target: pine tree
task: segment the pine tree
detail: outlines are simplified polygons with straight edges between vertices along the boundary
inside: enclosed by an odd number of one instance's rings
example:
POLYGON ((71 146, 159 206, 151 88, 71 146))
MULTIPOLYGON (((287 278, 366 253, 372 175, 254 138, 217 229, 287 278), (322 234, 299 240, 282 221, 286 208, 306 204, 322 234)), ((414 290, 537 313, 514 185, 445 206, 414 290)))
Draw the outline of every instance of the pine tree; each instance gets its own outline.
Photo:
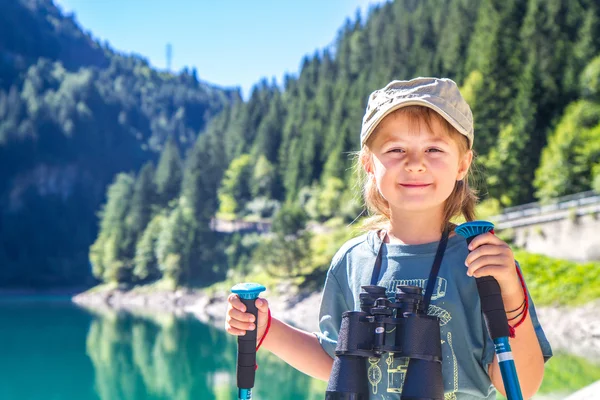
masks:
POLYGON ((92 264, 94 276, 106 282, 130 282, 132 266, 131 260, 133 255, 129 252, 133 248, 130 232, 125 222, 133 193, 134 180, 130 174, 118 174, 108 190, 107 201, 101 213, 100 231, 97 239, 91 247, 90 252, 90 260, 92 264))
POLYGON ((515 113, 510 124, 504 126, 488 156, 483 160, 486 166, 488 190, 491 197, 499 200, 505 206, 509 206, 519 204, 533 200, 533 180, 535 168, 538 164, 537 152, 532 152, 531 148, 536 148, 535 137, 543 133, 535 132, 536 104, 532 99, 535 94, 537 64, 534 53, 526 68, 520 81, 519 92, 515 102, 515 113))
POLYGON ((162 207, 166 207, 170 201, 178 197, 180 193, 182 180, 182 162, 179 151, 175 140, 171 137, 166 144, 161 155, 155 174, 155 180, 157 195, 157 204, 162 207))
POLYGON ((186 208, 185 204, 181 203, 173 209, 163 225, 156 244, 156 258, 158 261, 160 269, 164 278, 178 286, 188 281, 190 275, 189 264, 189 256, 193 238, 195 225, 190 210, 186 208))
POLYGON ((542 154, 540 166, 536 172, 535 184, 538 198, 544 202, 556 197, 593 189, 594 168, 600 161, 600 103, 581 100, 573 103, 567 108, 555 131, 550 137, 548 144, 542 154))
POLYGON ((253 144, 251 154, 255 159, 262 155, 266 156, 267 160, 272 163, 277 161, 277 155, 279 150, 279 146, 281 142, 281 126, 286 117, 284 108, 282 102, 281 95, 278 89, 274 88, 274 92, 268 106, 268 111, 263 117, 257 129, 256 138, 253 144))
POLYGON ((221 175, 218 163, 219 158, 225 157, 222 153, 222 148, 218 144, 212 145, 210 136, 203 135, 198 137, 194 147, 187 157, 184 176, 182 193, 187 205, 191 208, 195 219, 199 225, 207 225, 217 210, 218 206, 217 192, 221 179, 221 175))
POLYGON ((228 218, 233 218, 244 209, 245 204, 249 201, 251 196, 250 187, 250 182, 252 175, 253 167, 250 155, 245 154, 233 160, 231 164, 225 173, 220 187, 218 193, 220 205, 219 213, 228 218))
POLYGON ((514 99, 518 91, 516 78, 521 70, 521 49, 518 33, 525 14, 522 1, 512 0, 508 1, 490 0, 484 0, 480 6, 477 21, 468 52, 468 57, 466 61, 466 70, 470 72, 474 70, 479 71, 483 76, 485 83, 475 95, 477 102, 471 105, 473 111, 477 136, 475 143, 475 148, 479 154, 486 154, 494 144, 499 133, 510 120, 514 110, 514 99))
POLYGON ((149 223, 137 243, 135 257, 135 266, 133 272, 136 279, 140 282, 146 282, 156 280, 161 277, 161 272, 158 265, 158 261, 155 252, 157 242, 165 224, 165 217, 159 213, 149 223))
POLYGON ((450 76, 457 82, 463 82, 470 71, 467 71, 464 61, 467 57, 468 46, 471 39, 471 35, 474 29, 474 24, 477 19, 477 11, 480 4, 480 0, 460 0, 448 2, 447 17, 440 21, 443 26, 436 52, 438 56, 440 65, 440 72, 442 76, 450 76))
POLYGON ((250 190, 252 197, 263 197, 272 198, 276 175, 275 170, 273 166, 264 155, 261 155, 255 165, 253 171, 250 190))
POLYGON ((156 190, 154 182, 154 167, 152 162, 147 162, 140 171, 134 186, 130 209, 127 219, 127 223, 135 242, 140 238, 152 216, 152 207, 155 202, 156 190))

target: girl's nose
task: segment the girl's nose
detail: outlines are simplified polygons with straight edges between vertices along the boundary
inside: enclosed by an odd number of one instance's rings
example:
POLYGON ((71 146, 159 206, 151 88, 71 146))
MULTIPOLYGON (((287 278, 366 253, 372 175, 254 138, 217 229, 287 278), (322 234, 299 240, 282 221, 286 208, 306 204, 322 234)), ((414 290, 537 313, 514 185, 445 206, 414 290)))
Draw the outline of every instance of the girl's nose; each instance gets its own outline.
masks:
POLYGON ((406 171, 413 172, 423 172, 426 170, 423 157, 421 154, 414 154, 416 153, 411 154, 409 153, 406 157, 406 163, 405 167, 406 171))

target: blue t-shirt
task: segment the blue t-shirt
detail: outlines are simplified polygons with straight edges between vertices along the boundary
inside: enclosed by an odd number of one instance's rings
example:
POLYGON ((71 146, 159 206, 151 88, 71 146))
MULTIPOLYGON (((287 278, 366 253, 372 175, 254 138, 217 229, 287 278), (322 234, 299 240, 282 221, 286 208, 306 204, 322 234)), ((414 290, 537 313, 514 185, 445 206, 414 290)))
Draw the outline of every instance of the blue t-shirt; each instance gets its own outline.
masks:
MULTIPOLYGON (((442 343, 442 372, 444 380, 445 399, 469 400, 474 399, 494 399, 496 395, 488 374, 488 366, 494 359, 494 345, 489 335, 483 318, 475 279, 466 275, 465 260, 468 254, 467 244, 463 237, 456 235, 449 238, 427 313, 439 317, 442 343)), ((342 312, 360 310, 359 294, 362 286, 370 284, 375 260, 381 241, 374 230, 345 243, 334 257, 326 279, 320 306, 320 331, 317 335, 324 350, 334 359, 342 312)), ((382 250, 382 262, 378 285, 386 287, 388 297, 393 299, 398 285, 421 286, 424 292, 439 242, 418 245, 384 244, 382 250)), ((367 359, 370 399, 399 399, 408 363, 406 358, 396 357, 391 353, 384 353, 382 357, 367 359)), ((533 303, 530 298, 530 314, 545 360, 552 356, 551 348, 538 321, 533 303)))

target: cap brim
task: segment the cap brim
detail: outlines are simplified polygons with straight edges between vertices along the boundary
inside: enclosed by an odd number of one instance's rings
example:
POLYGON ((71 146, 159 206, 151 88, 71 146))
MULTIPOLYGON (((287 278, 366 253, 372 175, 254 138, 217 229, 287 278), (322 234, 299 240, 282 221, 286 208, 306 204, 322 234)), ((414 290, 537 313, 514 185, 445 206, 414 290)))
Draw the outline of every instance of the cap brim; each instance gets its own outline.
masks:
POLYGON ((439 114, 455 128, 459 132, 467 138, 469 143, 469 148, 472 148, 473 142, 473 138, 457 121, 436 105, 426 101, 418 99, 407 99, 402 101, 385 111, 382 115, 378 116, 368 129, 361 142, 361 147, 364 146, 374 130, 385 117, 397 110, 409 106, 418 105, 427 107, 434 110, 439 114))

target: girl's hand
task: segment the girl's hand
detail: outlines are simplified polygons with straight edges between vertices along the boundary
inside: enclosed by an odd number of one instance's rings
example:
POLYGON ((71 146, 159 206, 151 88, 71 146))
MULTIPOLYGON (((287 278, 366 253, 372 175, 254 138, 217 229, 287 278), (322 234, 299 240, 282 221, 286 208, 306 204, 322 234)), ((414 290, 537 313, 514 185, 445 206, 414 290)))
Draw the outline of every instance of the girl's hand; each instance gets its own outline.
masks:
MULTIPOLYGON (((245 335, 247 330, 254 330, 256 327, 256 321, 254 321, 254 316, 250 313, 246 313, 246 306, 242 303, 237 294, 231 294, 228 298, 228 306, 226 316, 225 328, 228 333, 238 336, 245 335)), ((268 318, 268 312, 269 308, 267 300, 259 298, 257 298, 255 304, 258 310, 258 321, 257 344, 263 336, 267 326, 268 318)))
POLYGON ((490 232, 475 237, 469 245, 470 252, 466 259, 465 263, 468 268, 467 275, 476 277, 493 276, 497 281, 500 286, 503 298, 510 298, 514 296, 521 297, 523 292, 516 268, 513 252, 506 243, 490 232))

